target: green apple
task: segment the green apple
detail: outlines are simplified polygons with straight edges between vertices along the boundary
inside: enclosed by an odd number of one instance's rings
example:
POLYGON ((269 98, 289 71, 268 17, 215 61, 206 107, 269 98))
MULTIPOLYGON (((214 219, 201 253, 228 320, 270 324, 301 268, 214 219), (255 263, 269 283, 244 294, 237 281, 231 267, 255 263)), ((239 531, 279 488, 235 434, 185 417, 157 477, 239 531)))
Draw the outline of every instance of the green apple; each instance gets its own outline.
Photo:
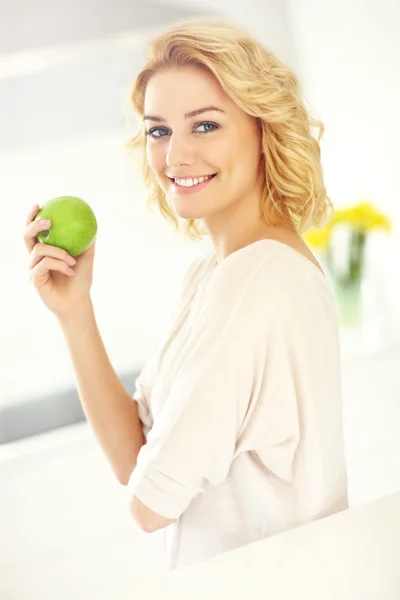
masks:
POLYGON ((51 226, 49 230, 39 232, 37 238, 39 242, 65 249, 71 256, 78 256, 90 247, 94 240, 97 232, 97 222, 94 213, 89 205, 83 200, 77 197, 71 196, 60 196, 49 201, 41 207, 35 218, 36 219, 47 219, 51 221, 51 226))

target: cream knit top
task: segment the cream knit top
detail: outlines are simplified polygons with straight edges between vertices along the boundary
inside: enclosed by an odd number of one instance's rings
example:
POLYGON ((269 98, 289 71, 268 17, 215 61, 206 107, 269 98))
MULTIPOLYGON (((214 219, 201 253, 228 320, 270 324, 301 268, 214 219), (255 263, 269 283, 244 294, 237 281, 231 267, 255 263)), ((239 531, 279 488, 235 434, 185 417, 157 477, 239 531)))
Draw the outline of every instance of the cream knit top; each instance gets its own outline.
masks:
POLYGON ((190 266, 183 283, 183 289, 169 329, 137 379, 134 393, 147 442, 141 449, 128 485, 129 494, 135 495, 154 512, 176 521, 164 530, 169 569, 184 566, 348 508, 347 481, 343 439, 339 328, 333 294, 325 276, 311 261, 287 245, 272 239, 263 239, 241 248, 216 265, 214 251, 207 251, 190 266))

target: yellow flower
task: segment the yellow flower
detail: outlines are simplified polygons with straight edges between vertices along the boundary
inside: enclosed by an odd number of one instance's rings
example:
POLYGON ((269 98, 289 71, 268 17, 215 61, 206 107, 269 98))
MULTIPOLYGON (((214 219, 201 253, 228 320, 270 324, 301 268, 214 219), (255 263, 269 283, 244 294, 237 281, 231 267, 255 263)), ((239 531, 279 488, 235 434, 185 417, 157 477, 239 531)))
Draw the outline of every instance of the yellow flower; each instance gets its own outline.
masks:
POLYGON ((323 228, 308 230, 302 237, 310 246, 318 250, 324 250, 328 247, 334 228, 339 225, 346 224, 351 226, 365 233, 367 233, 375 229, 381 229, 388 232, 391 232, 391 224, 388 218, 384 214, 380 213, 368 202, 362 202, 352 207, 341 209, 336 209, 329 223, 323 228))
POLYGON ((368 232, 374 229, 382 229, 386 231, 391 231, 391 225, 389 220, 386 216, 378 212, 370 203, 364 202, 347 209, 336 210, 333 216, 331 223, 333 226, 342 223, 346 223, 353 226, 361 231, 368 232))

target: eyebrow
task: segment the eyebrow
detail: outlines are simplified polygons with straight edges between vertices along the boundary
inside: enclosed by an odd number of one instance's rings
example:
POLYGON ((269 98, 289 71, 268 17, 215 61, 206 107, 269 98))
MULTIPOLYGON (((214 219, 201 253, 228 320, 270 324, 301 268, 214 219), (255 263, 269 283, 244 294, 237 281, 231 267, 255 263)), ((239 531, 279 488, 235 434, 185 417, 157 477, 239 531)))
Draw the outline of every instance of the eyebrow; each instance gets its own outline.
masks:
MULTIPOLYGON (((225 113, 226 112, 217 107, 213 106, 209 106, 201 108, 185 113, 184 115, 185 119, 191 118, 200 114, 207 112, 215 111, 223 113, 225 113)), ((161 117, 149 115, 144 115, 143 120, 149 120, 157 122, 164 122, 167 120, 161 117)))

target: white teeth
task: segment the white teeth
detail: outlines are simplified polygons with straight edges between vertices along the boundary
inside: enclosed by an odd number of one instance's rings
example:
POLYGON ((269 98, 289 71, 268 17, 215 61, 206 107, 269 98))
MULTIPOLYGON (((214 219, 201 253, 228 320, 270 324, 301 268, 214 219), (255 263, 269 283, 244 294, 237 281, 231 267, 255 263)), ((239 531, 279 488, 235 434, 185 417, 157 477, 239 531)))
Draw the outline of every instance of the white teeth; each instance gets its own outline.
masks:
POLYGON ((213 176, 205 176, 207 177, 194 178, 194 179, 190 178, 186 179, 177 179, 177 177, 174 181, 179 185, 185 187, 191 187, 203 182, 204 181, 211 178, 213 176))

